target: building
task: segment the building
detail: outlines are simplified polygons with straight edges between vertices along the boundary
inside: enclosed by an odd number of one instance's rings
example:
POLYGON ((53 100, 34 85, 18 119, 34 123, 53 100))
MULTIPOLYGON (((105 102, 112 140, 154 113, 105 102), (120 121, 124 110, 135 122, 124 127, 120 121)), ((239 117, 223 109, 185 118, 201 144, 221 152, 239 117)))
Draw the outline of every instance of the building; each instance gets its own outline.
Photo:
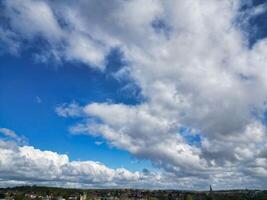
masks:
POLYGON ((79 200, 86 200, 87 196, 86 193, 83 193, 83 195, 80 195, 79 200))

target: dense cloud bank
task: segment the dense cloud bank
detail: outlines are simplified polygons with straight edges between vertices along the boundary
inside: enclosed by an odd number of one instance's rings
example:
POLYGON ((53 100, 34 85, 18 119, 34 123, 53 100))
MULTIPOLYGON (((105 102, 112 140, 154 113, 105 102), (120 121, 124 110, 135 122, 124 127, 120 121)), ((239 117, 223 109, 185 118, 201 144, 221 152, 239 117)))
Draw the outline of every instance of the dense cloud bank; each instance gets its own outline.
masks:
POLYGON ((99 162, 93 161, 70 161, 68 156, 64 154, 60 154, 50 151, 43 151, 27 145, 19 145, 15 142, 11 140, 6 140, 0 139, 0 187, 4 187, 16 185, 33 184, 72 187, 96 187, 100 188, 133 187, 141 188, 143 187, 147 188, 151 187, 151 180, 154 187, 167 187, 171 186, 167 179, 167 174, 156 172, 151 172, 148 170, 144 170, 141 172, 133 172, 129 171, 124 168, 112 169, 99 162))
MULTIPOLYGON (((129 105, 121 103, 96 102, 86 105, 70 104, 59 106, 56 110, 59 115, 65 117, 82 117, 82 121, 69 129, 73 134, 85 134, 103 137, 108 144, 127 151, 138 158, 150 160, 153 164, 184 183, 190 181, 202 188, 206 182, 211 182, 219 188, 232 187, 267 187, 267 158, 265 116, 267 93, 267 39, 261 39, 251 46, 247 35, 252 34, 246 31, 249 19, 266 12, 266 6, 262 4, 242 11, 241 7, 245 4, 249 7, 249 1, 191 0, 160 1, 154 0, 145 0, 125 1, 119 0, 107 1, 54 1, 8 0, 3 2, 3 18, 8 21, 8 29, 0 28, 2 43, 8 47, 11 53, 18 54, 24 41, 32 42, 39 37, 46 41, 46 49, 35 55, 36 61, 47 62, 50 58, 60 63, 69 62, 80 62, 105 72, 106 57, 112 49, 119 48, 128 64, 114 74, 114 78, 120 79, 127 77, 140 87, 144 101, 136 105, 129 105)), ((76 166, 73 162, 66 161, 73 170, 69 173, 74 173, 76 166)), ((138 174, 127 172, 131 179, 138 179, 138 174)), ((21 152, 32 149, 28 147, 22 147, 15 150, 21 152)), ((117 171, 111 170, 114 175, 111 182, 117 183, 116 175, 117 171)), ((98 164, 93 164, 100 166, 105 174, 109 170, 98 164)), ((84 166, 91 167, 92 163, 78 163, 84 166)), ((63 160, 68 158, 60 155, 63 160)))

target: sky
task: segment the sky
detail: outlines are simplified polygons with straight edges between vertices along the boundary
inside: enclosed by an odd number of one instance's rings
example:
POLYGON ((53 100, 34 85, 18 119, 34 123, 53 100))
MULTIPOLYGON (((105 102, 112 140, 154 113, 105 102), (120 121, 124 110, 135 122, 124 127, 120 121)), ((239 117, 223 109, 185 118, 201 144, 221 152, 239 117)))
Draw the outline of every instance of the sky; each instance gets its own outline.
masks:
POLYGON ((249 188, 266 189, 267 185, 267 92, 267 27, 266 23, 267 11, 267 3, 263 0, 170 0, 166 1, 154 0, 78 0, 74 2, 70 0, 1 0, 0 6, 0 187, 23 185, 40 185, 81 188, 136 188, 159 189, 184 189, 207 190, 210 184, 216 189, 224 189, 249 188))

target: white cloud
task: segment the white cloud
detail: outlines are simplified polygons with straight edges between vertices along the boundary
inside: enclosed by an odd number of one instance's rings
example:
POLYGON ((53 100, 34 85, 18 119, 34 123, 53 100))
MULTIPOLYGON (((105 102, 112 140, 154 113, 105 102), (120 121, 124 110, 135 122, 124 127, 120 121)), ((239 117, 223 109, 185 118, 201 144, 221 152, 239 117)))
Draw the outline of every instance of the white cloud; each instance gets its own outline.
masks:
MULTIPOLYGON (((84 115, 88 118, 98 118, 70 128, 73 133, 81 132, 87 134, 102 136, 112 145, 127 150, 139 158, 151 160, 155 164, 174 174, 178 177, 190 177, 194 176, 209 177, 216 183, 222 182, 226 183, 228 175, 235 176, 242 176, 244 185, 249 179, 245 171, 250 168, 249 163, 258 158, 261 150, 265 149, 263 144, 266 140, 265 128, 255 113, 264 112, 266 96, 262 91, 266 90, 265 64, 266 40, 259 41, 252 49, 248 48, 245 34, 234 23, 240 8, 237 1, 171 1, 163 2, 153 1, 154 11, 147 10, 146 17, 142 18, 142 10, 124 9, 119 14, 115 14, 116 6, 108 10, 108 15, 113 12, 118 19, 114 25, 118 27, 116 32, 110 28, 105 18, 98 18, 96 25, 99 34, 95 37, 104 41, 118 41, 127 59, 131 65, 129 69, 131 77, 138 83, 142 90, 142 95, 148 100, 136 106, 121 104, 99 103, 91 103, 83 108, 84 115), (201 140, 199 146, 191 146, 179 130, 183 127, 188 127, 200 134, 201 140), (171 34, 167 38, 154 31, 151 25, 153 20, 161 19, 169 25, 171 34), (118 30, 126 20, 132 27, 125 26, 121 34, 118 30), (124 37, 130 29, 136 34, 124 37), (112 38, 107 40, 106 33, 112 38), (259 150, 255 150, 257 146, 259 150)), ((80 16, 82 22, 89 26, 94 18, 85 14, 80 16)), ((140 8, 145 8, 144 4, 138 4, 139 1, 130 1, 140 8)), ((94 28, 84 30, 94 35, 94 28)), ((127 7, 123 2, 121 8, 127 7)), ((80 8, 81 13, 84 8, 80 8)), ((187 133, 192 135, 196 133, 187 133)))
POLYGON ((26 138, 24 136, 20 136, 15 133, 14 131, 7 128, 1 128, 0 126, 0 136, 1 134, 8 138, 9 139, 14 140, 14 141, 19 143, 22 144, 26 143, 26 138))
POLYGON ((267 8, 266 5, 267 7, 266 3, 264 3, 257 5, 257 6, 252 8, 250 11, 250 15, 254 17, 258 15, 264 14, 266 11, 267 8))
MULTIPOLYGON (((12 34, 7 32, 3 35, 4 37, 3 41, 9 44, 10 48, 12 47, 11 52, 17 51, 19 44, 26 40, 31 43, 42 42, 42 39, 49 44, 44 43, 35 56, 37 61, 46 62, 52 59, 60 63, 63 61, 73 61, 80 62, 95 68, 104 69, 105 65, 105 57, 110 48, 93 39, 79 30, 74 29, 74 30, 67 28, 68 24, 63 19, 59 18, 59 14, 52 6, 51 8, 48 1, 39 1, 29 0, 23 1, 19 0, 11 1, 5 0, 3 3, 4 20, 8 21, 10 24, 12 34)), ((24 44, 19 46, 25 46, 24 44)))
POLYGON ((20 47, 20 43, 18 38, 16 34, 13 32, 7 29, 5 29, 0 26, 0 52, 1 54, 6 52, 6 51, 14 55, 18 55, 20 47))
POLYGON ((0 186, 9 186, 25 184, 49 185, 71 187, 113 187, 121 187, 119 188, 130 187, 141 188, 143 187, 148 188, 152 187, 156 188, 169 187, 175 188, 178 184, 182 186, 184 182, 177 183, 173 179, 171 184, 166 174, 159 172, 149 172, 151 171, 138 172, 140 171, 132 172, 124 168, 113 169, 108 167, 101 163, 93 161, 70 161, 68 156, 64 154, 60 154, 50 151, 43 151, 30 146, 19 146, 14 143, 0 140, 0 186))
POLYGON ((74 117, 82 116, 83 114, 83 108, 79 106, 76 102, 74 102, 70 104, 64 104, 57 107, 56 106, 56 110, 55 110, 58 115, 62 117, 71 117, 69 116, 73 117, 76 116, 74 117))
POLYGON ((15 30, 21 33, 25 37, 31 39, 37 35, 40 34, 50 41, 52 42, 60 39, 63 33, 54 15, 52 10, 46 2, 42 1, 32 1, 30 0, 22 1, 4 1, 5 11, 5 17, 8 17, 10 19, 11 25, 15 30))
POLYGON ((6 136, 13 138, 17 138, 18 137, 15 132, 9 129, 5 128, 0 128, 0 132, 6 136))

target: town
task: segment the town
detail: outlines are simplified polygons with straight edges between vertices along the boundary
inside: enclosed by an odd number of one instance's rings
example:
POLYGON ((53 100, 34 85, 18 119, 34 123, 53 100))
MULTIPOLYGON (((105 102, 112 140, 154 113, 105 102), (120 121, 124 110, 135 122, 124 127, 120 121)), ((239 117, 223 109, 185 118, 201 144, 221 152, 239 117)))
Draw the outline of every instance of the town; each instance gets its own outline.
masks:
POLYGON ((61 188, 38 186, 19 186, 21 187, 5 188, 0 188, 0 200, 57 200, 120 200, 118 199, 127 200, 184 200, 267 200, 267 191, 259 190, 236 190, 212 191, 211 186, 209 191, 190 191, 168 190, 154 190, 132 189, 77 189, 61 188))

